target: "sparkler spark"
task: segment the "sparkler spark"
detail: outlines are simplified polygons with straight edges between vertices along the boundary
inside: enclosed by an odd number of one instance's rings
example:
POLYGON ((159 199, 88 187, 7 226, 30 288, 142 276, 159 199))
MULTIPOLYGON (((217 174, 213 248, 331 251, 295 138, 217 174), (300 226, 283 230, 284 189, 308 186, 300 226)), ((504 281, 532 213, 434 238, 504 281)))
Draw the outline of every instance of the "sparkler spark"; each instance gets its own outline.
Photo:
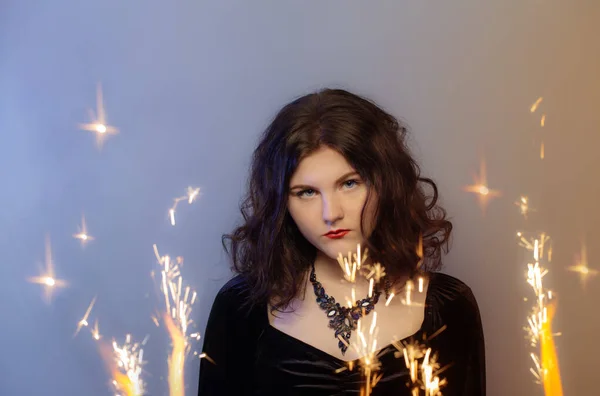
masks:
POLYGON ((47 235, 46 239, 45 256, 45 262, 46 268, 43 270, 41 275, 37 277, 31 277, 27 280, 32 283, 36 283, 44 286, 44 300, 50 305, 52 298, 52 294, 55 288, 65 287, 69 284, 66 281, 56 278, 54 271, 54 263, 52 257, 50 238, 47 235))
MULTIPOLYGON (((413 299, 413 295, 415 288, 415 283, 412 279, 408 279, 405 284, 404 289, 404 298, 401 300, 402 304, 412 306, 420 306, 420 307, 424 306, 424 303, 415 301, 413 299)), ((424 278, 420 276, 417 279, 417 291, 422 294, 424 290, 424 278)))
MULTIPOLYGON (((364 311, 362 317, 357 322, 356 330, 357 336, 351 345, 359 358, 358 363, 365 380, 365 387, 361 389, 360 394, 367 396, 371 394, 372 390, 383 376, 380 372, 381 364, 377 350, 377 337, 379 329, 377 325, 377 312, 375 308, 371 317, 371 324, 367 330, 363 328, 362 324, 365 319, 364 311)), ((421 355, 417 356, 417 347, 421 347, 419 343, 409 347, 413 358, 411 364, 415 372, 411 371, 411 378, 413 378, 412 395, 418 396, 420 387, 424 388, 427 396, 437 396, 442 394, 438 391, 447 381, 441 380, 433 373, 438 371, 439 365, 436 361, 436 356, 431 356, 431 349, 421 355), (419 382, 416 377, 418 363, 417 358, 422 358, 421 369, 423 379, 419 382)), ((345 258, 339 253, 338 263, 344 272, 345 279, 354 283, 357 272, 369 280, 369 297, 372 296, 374 282, 379 283, 385 275, 385 268, 378 263, 370 264, 364 264, 368 255, 368 249, 362 254, 358 244, 356 253, 345 258)), ((412 300, 412 295, 415 283, 412 279, 408 279, 404 288, 406 294, 401 304, 416 306, 422 306, 423 304, 412 300)), ((418 257, 417 269, 423 263, 423 240, 421 234, 415 251, 418 257)), ((424 278, 420 276, 416 280, 418 293, 424 293, 424 278)), ((385 304, 387 307, 395 295, 392 290, 385 304)), ((392 343, 399 350, 404 349, 399 344, 397 340, 392 343)), ((356 301, 355 294, 355 288, 352 287, 352 301, 356 301)), ((429 339, 434 337, 446 328, 444 326, 429 339)), ((347 369, 353 370, 353 362, 349 362, 347 369)), ((349 345, 344 338, 338 337, 344 344, 349 345)), ((404 353, 406 357, 406 347, 404 353)))
MULTIPOLYGON (((366 380, 365 387, 361 390, 361 394, 368 396, 371 394, 372 390, 383 376, 383 374, 378 374, 381 368, 381 363, 377 351, 377 337, 379 329, 377 325, 377 312, 374 310, 371 318, 371 324, 366 332, 362 327, 362 318, 357 321, 357 337, 351 345, 356 352, 357 356, 361 356, 359 359, 359 363, 363 375, 366 380)), ((349 367, 351 371, 353 367, 349 367)))
POLYGON ((171 338, 172 344, 171 354, 168 359, 168 379, 170 396, 184 396, 184 373, 185 359, 191 348, 191 339, 199 339, 199 334, 188 335, 187 332, 193 322, 190 318, 193 304, 195 303, 197 295, 189 286, 183 287, 183 280, 180 269, 184 259, 178 256, 174 263, 169 256, 160 256, 156 245, 152 245, 161 270, 161 284, 160 289, 163 295, 165 303, 165 310, 161 316, 165 323, 166 328, 171 338))
POLYGON ((579 274, 582 288, 585 289, 588 279, 600 273, 596 270, 588 268, 587 253, 587 248, 583 243, 581 250, 576 260, 576 264, 567 268, 568 270, 579 274))
MULTIPOLYGON (((365 387, 361 389, 361 395, 370 396, 372 389, 378 382, 382 376, 377 373, 381 367, 376 351, 377 349, 377 340, 378 328, 376 324, 377 316, 376 310, 372 310, 371 325, 366 336, 362 328, 362 319, 357 320, 356 332, 357 336, 351 345, 339 334, 338 339, 347 346, 351 346, 356 352, 357 356, 361 356, 358 360, 361 372, 365 379, 365 387)), ((337 260, 344 274, 344 279, 352 284, 351 294, 352 294, 351 300, 346 297, 346 302, 349 307, 353 307, 355 300, 357 302, 355 284, 357 275, 365 277, 369 282, 369 287, 368 296, 373 297, 375 283, 379 283, 381 279, 385 276, 385 268, 379 263, 366 263, 368 256, 368 248, 361 253, 361 245, 357 243, 357 249, 356 253, 348 252, 348 256, 346 257, 339 253, 337 260)), ((349 362, 346 369, 353 370, 354 366, 353 362, 349 362)), ((366 317, 364 306, 362 317, 366 317)))
MULTIPOLYGON (((530 112, 533 113, 537 110, 543 99, 543 97, 539 97, 532 105, 530 108, 530 112)), ((543 127, 545 126, 546 117, 546 113, 543 113, 540 120, 540 126, 543 127)), ((542 145, 541 157, 543 160, 543 143, 542 145)))
MULTIPOLYGON (((88 319, 96 300, 96 297, 94 297, 88 307, 82 319, 78 322, 76 330, 73 336, 74 337, 77 335, 83 326, 88 326, 88 319)), ((96 323, 96 328, 97 326, 97 321, 96 323)))
POLYGON ((478 195, 480 206, 484 213, 488 203, 488 201, 492 198, 500 196, 501 192, 497 190, 490 189, 487 185, 486 167, 484 161, 481 161, 480 167, 480 171, 479 175, 474 175, 473 178, 476 184, 463 187, 464 191, 474 193, 478 195))
POLYGON ((543 141, 540 146, 540 159, 544 159, 545 157, 545 147, 543 141))
POLYGON ((537 110, 538 107, 541 103, 543 99, 543 97, 539 97, 532 105, 530 108, 530 112, 533 113, 537 110))
POLYGON ((416 269, 419 270, 423 263, 423 259, 424 255, 423 248, 424 247, 423 242, 423 238, 422 234, 423 233, 419 234, 419 238, 416 250, 416 253, 419 259, 416 266, 416 269))
MULTIPOLYGON (((406 280, 404 287, 405 296, 401 301, 404 305, 419 306, 424 306, 424 302, 420 302, 414 301, 412 297, 415 286, 415 281, 410 278, 406 280)), ((417 270, 420 268, 423 262, 424 255, 423 250, 423 239, 422 234, 420 234, 416 250, 417 258, 418 256, 417 270)), ((418 293, 424 293, 424 284, 425 280, 423 276, 418 275, 416 278, 417 285, 417 289, 418 293)), ((392 299, 395 293, 391 293, 385 305, 388 306, 392 299)))
POLYGON ((169 214, 171 225, 175 227, 175 214, 177 206, 180 201, 187 200, 188 204, 192 204, 197 198, 200 194, 200 188, 194 188, 190 186, 187 189, 187 195, 179 197, 174 199, 174 204, 169 210, 169 214))
MULTIPOLYGON (((441 368, 438 360, 437 353, 434 353, 430 347, 427 347, 426 343, 422 343, 417 340, 403 341, 395 340, 392 344, 398 351, 394 353, 396 358, 404 357, 406 368, 409 370, 410 380, 407 385, 411 390, 412 396, 419 396, 422 389, 424 392, 425 396, 442 396, 441 388, 447 384, 447 379, 440 379, 439 375, 447 368, 441 368)), ((446 326, 445 325, 430 337, 424 340, 429 341, 445 330, 446 326)))
MULTIPOLYGON (((365 311, 363 307, 363 316, 358 320, 355 330, 357 335, 351 345, 341 335, 337 338, 347 346, 352 346, 359 358, 358 365, 365 380, 365 386, 361 390, 361 396, 369 396, 383 375, 379 373, 381 366, 377 349, 379 328, 377 324, 377 312, 376 308, 372 311, 371 323, 367 331, 362 325, 366 318, 365 311)), ((352 284, 351 298, 346 298, 346 302, 350 308, 354 306, 354 302, 357 301, 356 296, 355 284, 357 275, 362 276, 369 281, 368 297, 372 297, 375 284, 379 284, 386 275, 385 268, 379 263, 367 263, 368 249, 361 253, 361 245, 357 243, 357 249, 356 253, 349 252, 346 258, 339 252, 337 260, 344 274, 344 279, 352 284)), ((424 304, 413 301, 411 297, 414 289, 414 282, 410 278, 405 284, 406 298, 401 301, 406 305, 421 306, 424 304)), ((419 261, 416 265, 421 266, 423 258, 423 241, 421 235, 416 250, 419 261)), ((424 293, 424 277, 418 277, 417 284, 418 293, 424 293)), ((347 366, 337 371, 347 370, 353 370, 355 362, 351 361, 347 366)), ((388 306, 395 294, 391 291, 385 305, 388 306)), ((436 395, 434 392, 426 395, 436 395)))
POLYGON ((101 336, 102 337, 99 331, 98 322, 97 318, 94 324, 94 326, 91 330, 92 336, 95 340, 100 340, 101 336))
POLYGON ((167 330, 171 338, 173 344, 171 354, 168 359, 168 372, 169 394, 171 396, 184 396, 184 368, 187 342, 185 337, 180 328, 176 325, 171 316, 166 311, 163 316, 167 330))
POLYGON ((541 343, 540 353, 543 371, 543 384, 545 395, 552 396, 561 396, 563 393, 558 362, 558 358, 554 341, 554 334, 552 330, 552 322, 554 318, 556 310, 556 301, 552 301, 547 306, 547 317, 545 321, 542 325, 541 336, 541 343))
POLYGON ((529 202, 529 198, 526 196, 521 196, 519 200, 515 202, 515 205, 519 207, 520 214, 521 214, 526 220, 529 213, 535 211, 534 209, 530 207, 529 202))
POLYGON ((97 84, 96 103, 96 114, 90 109, 89 111, 92 122, 87 124, 80 124, 79 127, 82 130, 94 132, 96 133, 96 143, 98 148, 101 149, 105 138, 110 134, 118 134, 118 129, 106 124, 106 115, 103 102, 103 97, 101 85, 97 84))
POLYGON ((143 359, 143 347, 149 338, 147 336, 141 343, 133 342, 129 333, 123 345, 119 345, 114 339, 111 345, 100 342, 99 347, 100 353, 104 360, 112 377, 112 383, 118 395, 127 396, 141 396, 145 394, 145 383, 142 378, 143 367, 146 363, 143 359))
POLYGON ((79 231, 75 234, 73 234, 73 237, 80 240, 81 242, 82 248, 88 242, 95 239, 95 238, 88 234, 85 218, 86 217, 82 216, 82 222, 81 226, 78 226, 79 231))
POLYGON ((532 288, 536 297, 536 301, 527 319, 528 327, 525 327, 531 345, 534 349, 539 347, 541 360, 534 351, 530 355, 535 366, 530 369, 538 383, 542 384, 546 395, 551 396, 562 396, 563 394, 558 361, 551 324, 556 310, 556 303, 553 299, 553 292, 545 288, 543 284, 543 277, 549 272, 541 265, 542 261, 551 262, 551 254, 550 237, 543 232, 538 238, 527 239, 519 231, 519 245, 532 252, 533 260, 528 263, 526 278, 527 282, 532 288))

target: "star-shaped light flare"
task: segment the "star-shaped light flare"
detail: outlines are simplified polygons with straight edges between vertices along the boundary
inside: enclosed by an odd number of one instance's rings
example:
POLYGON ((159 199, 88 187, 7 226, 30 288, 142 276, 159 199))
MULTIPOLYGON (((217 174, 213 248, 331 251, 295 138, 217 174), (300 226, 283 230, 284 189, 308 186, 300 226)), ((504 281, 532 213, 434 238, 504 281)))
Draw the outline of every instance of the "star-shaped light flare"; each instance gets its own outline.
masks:
POLYGON ((480 207, 484 213, 490 199, 496 197, 501 196, 501 192, 497 190, 490 189, 487 185, 486 167, 484 161, 481 161, 480 170, 479 175, 474 175, 473 177, 475 184, 463 187, 465 191, 477 194, 479 199, 480 207))
POLYGON ((96 114, 93 110, 89 110, 91 121, 91 123, 83 124, 79 124, 79 128, 82 130, 94 132, 96 133, 96 144, 99 149, 101 149, 107 135, 116 134, 118 133, 118 129, 107 124, 106 115, 103 102, 102 86, 98 83, 97 88, 97 93, 96 114))
POLYGON ((588 280, 591 277, 598 275, 599 271, 589 268, 587 258, 587 247, 583 243, 581 250, 576 260, 576 264, 568 267, 567 269, 572 272, 578 273, 580 277, 581 286, 585 289, 588 280))
POLYGON ((85 218, 86 217, 82 216, 82 221, 81 226, 78 226, 79 232, 73 235, 74 239, 78 239, 82 242, 81 243, 82 248, 88 242, 94 240, 94 237, 88 234, 85 218))
POLYGON ((40 276, 27 278, 30 283, 36 283, 44 286, 44 299, 49 305, 52 300, 52 294, 56 288, 65 287, 69 284, 65 280, 57 279, 54 270, 54 266, 51 247, 50 238, 46 236, 45 261, 45 268, 40 276))

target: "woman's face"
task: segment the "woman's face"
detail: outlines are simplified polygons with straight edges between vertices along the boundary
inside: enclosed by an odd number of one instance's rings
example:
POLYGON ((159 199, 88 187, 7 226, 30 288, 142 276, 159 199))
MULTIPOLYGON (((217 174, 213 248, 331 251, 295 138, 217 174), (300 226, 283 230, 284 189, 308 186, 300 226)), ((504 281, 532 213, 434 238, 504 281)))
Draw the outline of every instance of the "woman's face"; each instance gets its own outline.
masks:
POLYGON ((288 207, 289 212, 304 237, 321 252, 332 259, 336 259, 340 253, 345 256, 350 252, 356 252, 357 244, 363 245, 373 228, 375 207, 377 199, 373 192, 368 206, 365 210, 365 236, 361 231, 361 212, 366 201, 368 191, 368 187, 344 157, 336 151, 327 147, 322 147, 301 161, 290 181, 288 207), (342 238, 330 238, 325 235, 331 230, 349 230, 342 238))

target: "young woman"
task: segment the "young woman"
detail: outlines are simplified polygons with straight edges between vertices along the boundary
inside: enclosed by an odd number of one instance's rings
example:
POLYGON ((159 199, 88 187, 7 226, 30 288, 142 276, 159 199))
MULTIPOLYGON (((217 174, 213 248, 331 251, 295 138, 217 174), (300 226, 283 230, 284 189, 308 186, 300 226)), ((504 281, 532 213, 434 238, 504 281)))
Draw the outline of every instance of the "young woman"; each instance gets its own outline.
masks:
POLYGON ((435 271, 440 268, 442 251, 447 251, 452 225, 446 218, 445 211, 436 205, 437 189, 433 180, 422 177, 405 143, 406 129, 393 117, 371 101, 343 90, 327 89, 298 98, 282 108, 264 133, 253 156, 247 196, 242 205, 243 224, 228 235, 223 235, 223 245, 230 254, 236 276, 223 287, 215 298, 204 335, 203 351, 209 357, 201 360, 199 395, 357 395, 365 386, 365 378, 359 367, 364 353, 356 348, 358 319, 368 326, 377 312, 377 355, 382 368, 376 373, 382 377, 372 389, 371 395, 411 395, 412 382, 404 358, 395 346, 418 340, 436 354, 440 370, 433 373, 446 381, 442 395, 485 395, 484 337, 477 303, 469 287, 457 279, 435 271), (368 279, 359 276, 351 286, 346 280, 337 256, 357 251, 358 245, 370 252, 364 266, 380 264, 386 273, 371 291, 368 279), (407 280, 423 279, 421 293, 415 289, 409 302, 405 299, 407 280), (355 299, 351 308, 347 302, 353 286, 355 299), (416 254, 421 243, 423 254, 416 254))

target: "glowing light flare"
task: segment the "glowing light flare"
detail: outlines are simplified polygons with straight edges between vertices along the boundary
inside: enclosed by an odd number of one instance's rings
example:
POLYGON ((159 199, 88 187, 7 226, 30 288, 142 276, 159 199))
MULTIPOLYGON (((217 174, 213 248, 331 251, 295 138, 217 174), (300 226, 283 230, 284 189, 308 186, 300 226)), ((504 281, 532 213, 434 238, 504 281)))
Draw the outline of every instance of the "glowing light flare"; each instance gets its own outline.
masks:
POLYGON ((96 144, 99 149, 101 149, 107 135, 113 135, 119 133, 118 129, 113 126, 107 125, 106 115, 103 102, 102 88, 100 84, 97 85, 96 100, 96 115, 92 109, 89 110, 91 121, 91 123, 83 124, 79 124, 79 129, 96 133, 96 144))
POLYGON ((82 248, 88 242, 94 240, 94 237, 88 234, 85 218, 86 217, 82 216, 82 222, 80 226, 78 226, 78 233, 72 235, 75 239, 79 239, 81 242, 82 248))
POLYGON ((98 319, 97 321, 97 318, 92 329, 91 330, 92 337, 96 340, 100 340, 102 337, 99 331, 98 319))
POLYGON ((65 280, 57 279, 54 270, 54 263, 52 257, 52 252, 50 238, 46 236, 45 253, 45 268, 40 276, 27 278, 29 282, 43 285, 44 289, 44 299, 46 303, 50 304, 52 300, 52 294, 56 288, 66 287, 68 284, 65 280))
POLYGON ((567 270, 579 274, 581 285, 584 290, 588 280, 592 277, 598 275, 599 271, 589 268, 588 264, 587 255, 587 249, 585 245, 586 244, 582 244, 581 250, 576 259, 575 265, 569 266, 567 270))
POLYGON ((486 170, 486 166, 483 160, 480 165, 480 171, 479 175, 474 175, 473 177, 475 184, 463 187, 464 191, 474 193, 478 195, 479 203, 482 210, 484 212, 490 200, 493 198, 501 196, 501 192, 497 190, 493 190, 488 187, 487 182, 486 170))

